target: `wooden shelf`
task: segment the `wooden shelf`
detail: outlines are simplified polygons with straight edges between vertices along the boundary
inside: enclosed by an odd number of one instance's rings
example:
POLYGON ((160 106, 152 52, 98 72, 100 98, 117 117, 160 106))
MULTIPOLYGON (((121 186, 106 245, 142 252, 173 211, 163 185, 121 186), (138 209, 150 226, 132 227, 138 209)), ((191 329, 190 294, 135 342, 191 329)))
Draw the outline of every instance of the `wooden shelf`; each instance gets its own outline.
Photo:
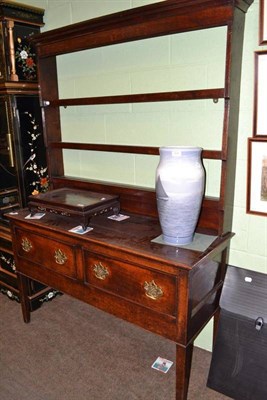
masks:
MULTIPOLYGON (((94 151, 113 152, 135 154, 159 155, 159 147, 142 146, 128 145, 121 145, 101 144, 87 143, 65 142, 52 142, 48 144, 50 149, 64 149, 81 150, 94 151)), ((223 160, 223 154, 221 151, 211 150, 203 150, 202 157, 206 159, 223 160)))
POLYGON ((231 26, 235 9, 236 7, 245 13, 254 0, 169 0, 120 12, 71 25, 50 31, 37 36, 33 39, 35 44, 40 47, 38 53, 41 58, 54 56, 113 44, 165 35, 201 29, 212 28, 218 26, 231 26))
POLYGON ((202 232, 208 230, 219 235, 232 230, 232 215, 234 196, 234 183, 238 125, 238 109, 240 89, 243 37, 243 30, 246 12, 253 0, 167 0, 161 2, 120 12, 46 32, 33 38, 39 58, 39 76, 45 128, 50 180, 53 188, 69 185, 95 191, 110 191, 121 196, 124 207, 130 212, 157 216, 155 194, 151 194, 146 188, 140 189, 129 185, 128 189, 123 185, 95 182, 64 177, 63 149, 136 154, 159 155, 159 147, 122 144, 62 142, 60 107, 176 101, 188 101, 208 99, 223 99, 224 105, 221 138, 221 143, 216 150, 204 149, 202 155, 204 159, 220 161, 219 196, 216 200, 204 199, 202 210, 197 229, 202 232), (148 93, 110 95, 91 97, 60 99, 58 89, 57 56, 83 50, 156 37, 212 28, 225 27, 225 47, 226 51, 224 87, 218 88, 148 93))
POLYGON ((91 105, 119 104, 126 103, 158 102, 171 101, 199 100, 204 99, 212 99, 217 100, 220 98, 225 98, 224 92, 224 88, 220 88, 216 89, 207 89, 184 91, 167 92, 151 93, 124 95, 104 96, 95 97, 75 98, 65 99, 51 100, 45 100, 43 105, 51 107, 61 107, 91 105), (45 101, 49 101, 49 104, 45 104, 47 102, 45 101))

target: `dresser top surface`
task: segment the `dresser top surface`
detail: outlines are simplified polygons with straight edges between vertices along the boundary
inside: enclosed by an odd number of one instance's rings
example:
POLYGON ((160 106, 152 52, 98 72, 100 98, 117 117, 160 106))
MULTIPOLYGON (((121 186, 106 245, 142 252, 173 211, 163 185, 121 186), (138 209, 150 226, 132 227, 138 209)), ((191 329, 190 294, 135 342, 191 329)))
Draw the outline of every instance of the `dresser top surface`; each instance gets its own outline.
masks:
POLYGON ((108 250, 122 252, 130 257, 140 257, 171 266, 177 266, 187 269, 191 269, 206 257, 219 253, 227 246, 233 234, 229 233, 221 237, 211 237, 210 245, 205 249, 188 248, 184 246, 179 246, 167 245, 155 240, 161 235, 161 229, 158 220, 154 218, 132 214, 127 214, 128 218, 120 221, 109 219, 107 215, 96 216, 91 219, 89 226, 93 229, 84 234, 79 234, 69 231, 80 224, 78 219, 66 217, 48 213, 44 215, 41 219, 25 219, 29 214, 29 210, 25 209, 15 213, 6 214, 12 223, 31 232, 35 232, 53 237, 57 235, 73 241, 74 244, 79 244, 85 247, 103 246, 108 250))

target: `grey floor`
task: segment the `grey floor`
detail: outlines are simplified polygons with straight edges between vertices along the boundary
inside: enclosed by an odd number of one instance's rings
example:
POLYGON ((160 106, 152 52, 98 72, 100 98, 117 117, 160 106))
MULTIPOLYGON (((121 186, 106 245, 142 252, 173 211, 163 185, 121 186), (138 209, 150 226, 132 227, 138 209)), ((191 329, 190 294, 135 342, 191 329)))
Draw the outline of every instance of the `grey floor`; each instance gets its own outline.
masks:
MULTIPOLYGON (((149 400, 175 399, 175 366, 173 365, 167 374, 155 370, 150 367, 155 360, 159 356, 175 362, 175 346, 172 342, 97 310, 66 295, 61 296, 43 306, 32 314, 31 324, 25 324, 22 319, 20 305, 0 294, 0 398, 7 400, 99 400, 107 399, 122 400, 150 399, 149 400)), ((195 347, 189 390, 188 400, 221 400, 229 398, 206 387, 206 383, 211 356, 208 352, 195 347)))

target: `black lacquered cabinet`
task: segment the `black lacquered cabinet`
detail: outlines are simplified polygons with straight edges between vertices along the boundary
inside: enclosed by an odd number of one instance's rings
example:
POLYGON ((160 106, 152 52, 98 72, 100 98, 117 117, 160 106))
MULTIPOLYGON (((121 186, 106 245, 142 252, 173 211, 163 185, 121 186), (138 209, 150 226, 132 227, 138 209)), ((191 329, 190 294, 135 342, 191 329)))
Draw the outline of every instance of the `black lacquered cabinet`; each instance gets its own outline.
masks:
MULTIPOLYGON (((39 8, 13 2, 0 0, 0 292, 6 294, 9 298, 20 301, 20 295, 17 282, 16 267, 14 262, 9 224, 5 214, 27 205, 27 197, 35 191, 47 191, 48 185, 46 159, 43 137, 39 99, 36 52, 29 39, 35 34, 40 32, 40 28, 43 24, 44 10, 39 8)), ((31 301, 32 309, 38 308, 43 302, 55 296, 56 292, 35 281, 31 281, 29 290, 31 301)))

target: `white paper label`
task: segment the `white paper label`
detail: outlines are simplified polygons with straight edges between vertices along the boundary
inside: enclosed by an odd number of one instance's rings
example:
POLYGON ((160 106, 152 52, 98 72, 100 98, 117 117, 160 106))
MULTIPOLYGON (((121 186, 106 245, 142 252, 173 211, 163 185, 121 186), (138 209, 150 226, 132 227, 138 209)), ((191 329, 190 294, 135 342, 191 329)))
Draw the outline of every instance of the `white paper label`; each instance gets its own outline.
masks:
POLYGON ((176 157, 174 156, 178 157, 181 156, 181 150, 175 150, 173 151, 172 152, 172 156, 176 157))

